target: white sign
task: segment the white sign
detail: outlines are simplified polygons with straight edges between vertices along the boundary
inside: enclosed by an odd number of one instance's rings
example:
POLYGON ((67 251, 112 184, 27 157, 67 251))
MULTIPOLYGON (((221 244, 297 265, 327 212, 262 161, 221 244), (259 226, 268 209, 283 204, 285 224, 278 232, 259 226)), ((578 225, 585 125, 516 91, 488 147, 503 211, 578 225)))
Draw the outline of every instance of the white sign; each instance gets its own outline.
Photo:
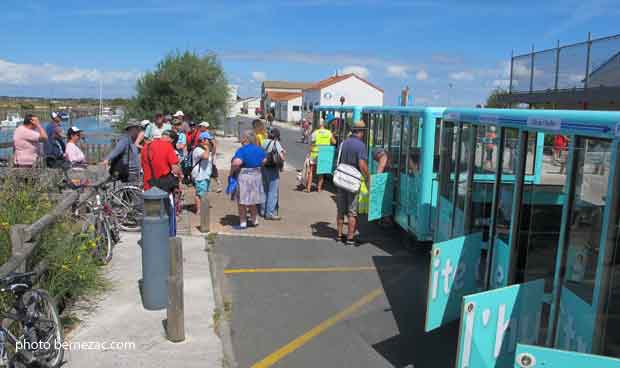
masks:
POLYGON ((542 118, 530 117, 527 121, 527 127, 540 128, 549 130, 553 130, 555 131, 560 130, 561 126, 562 120, 557 118, 542 118))

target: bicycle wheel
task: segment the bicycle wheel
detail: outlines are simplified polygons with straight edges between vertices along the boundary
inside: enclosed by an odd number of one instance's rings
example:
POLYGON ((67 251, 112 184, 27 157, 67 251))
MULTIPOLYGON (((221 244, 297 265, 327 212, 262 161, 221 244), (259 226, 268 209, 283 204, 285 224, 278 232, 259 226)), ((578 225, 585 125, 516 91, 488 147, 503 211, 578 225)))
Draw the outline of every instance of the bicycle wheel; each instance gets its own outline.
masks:
POLYGON ((64 339, 64 334, 62 325, 53 299, 45 290, 37 289, 32 289, 23 296, 28 315, 32 317, 32 327, 28 334, 39 342, 43 342, 44 348, 40 348, 33 352, 36 361, 41 367, 55 368, 60 366, 63 361, 64 354, 64 350, 62 346, 64 339))
POLYGON ((112 258, 113 241, 109 225, 105 218, 101 218, 96 215, 91 214, 83 226, 82 232, 86 234, 89 238, 95 242, 95 247, 92 251, 93 256, 102 263, 105 264, 109 263, 112 258))
POLYGON ((139 231, 141 227, 141 220, 143 216, 142 200, 142 191, 140 188, 132 186, 123 186, 113 191, 110 200, 110 204, 114 213, 117 218, 120 229, 124 231, 133 232, 139 231))

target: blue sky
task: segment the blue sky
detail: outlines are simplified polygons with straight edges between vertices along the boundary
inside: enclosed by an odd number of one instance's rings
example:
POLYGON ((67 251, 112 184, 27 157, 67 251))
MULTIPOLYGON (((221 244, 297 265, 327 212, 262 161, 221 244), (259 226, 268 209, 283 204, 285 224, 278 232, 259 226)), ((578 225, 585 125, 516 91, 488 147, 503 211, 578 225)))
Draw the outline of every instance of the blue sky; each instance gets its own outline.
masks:
POLYGON ((394 104, 401 88, 409 84, 417 104, 471 106, 484 101, 490 90, 507 84, 511 49, 517 54, 528 52, 533 43, 538 50, 553 47, 559 39, 563 45, 584 40, 590 30, 595 38, 619 33, 620 2, 603 0, 490 1, 372 1, 325 0, 203 1, 168 0, 98 1, 74 0, 62 1, 2 0, 0 43, 0 95, 32 95, 48 97, 93 97, 98 95, 98 79, 104 79, 104 97, 131 97, 136 78, 145 71, 152 69, 165 54, 175 49, 201 52, 216 52, 231 83, 239 85, 241 96, 259 95, 260 81, 265 79, 304 81, 320 80, 337 72, 355 71, 385 89, 385 104, 394 104))

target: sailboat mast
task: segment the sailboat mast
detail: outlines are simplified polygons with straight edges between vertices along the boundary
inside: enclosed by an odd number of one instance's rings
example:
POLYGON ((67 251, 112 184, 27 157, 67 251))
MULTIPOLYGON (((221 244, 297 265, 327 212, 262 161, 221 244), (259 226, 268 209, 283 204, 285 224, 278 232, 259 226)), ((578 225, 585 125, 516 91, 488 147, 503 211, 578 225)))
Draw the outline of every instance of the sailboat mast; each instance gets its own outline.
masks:
POLYGON ((100 78, 99 85, 99 100, 100 104, 99 115, 99 122, 101 122, 103 112, 102 93, 102 81, 100 78))

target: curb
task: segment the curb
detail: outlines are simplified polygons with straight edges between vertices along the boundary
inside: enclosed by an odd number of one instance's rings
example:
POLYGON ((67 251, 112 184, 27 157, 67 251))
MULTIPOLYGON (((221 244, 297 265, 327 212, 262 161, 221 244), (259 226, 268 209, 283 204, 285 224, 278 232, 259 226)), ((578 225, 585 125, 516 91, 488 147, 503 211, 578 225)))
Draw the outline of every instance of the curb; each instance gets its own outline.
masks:
MULTIPOLYGON (((206 233, 205 236, 206 250, 208 258, 216 307, 223 313, 224 309, 224 296, 223 298, 224 288, 223 282, 224 276, 217 264, 215 252, 213 247, 209 250, 207 250, 210 244, 206 233)), ((238 364, 235 358, 232 343, 232 329, 227 318, 224 316, 219 319, 219 323, 216 330, 216 333, 219 337, 222 343, 223 353, 223 361, 222 366, 228 368, 237 368, 238 364)), ((217 234, 215 240, 213 246, 217 241, 217 234)))

